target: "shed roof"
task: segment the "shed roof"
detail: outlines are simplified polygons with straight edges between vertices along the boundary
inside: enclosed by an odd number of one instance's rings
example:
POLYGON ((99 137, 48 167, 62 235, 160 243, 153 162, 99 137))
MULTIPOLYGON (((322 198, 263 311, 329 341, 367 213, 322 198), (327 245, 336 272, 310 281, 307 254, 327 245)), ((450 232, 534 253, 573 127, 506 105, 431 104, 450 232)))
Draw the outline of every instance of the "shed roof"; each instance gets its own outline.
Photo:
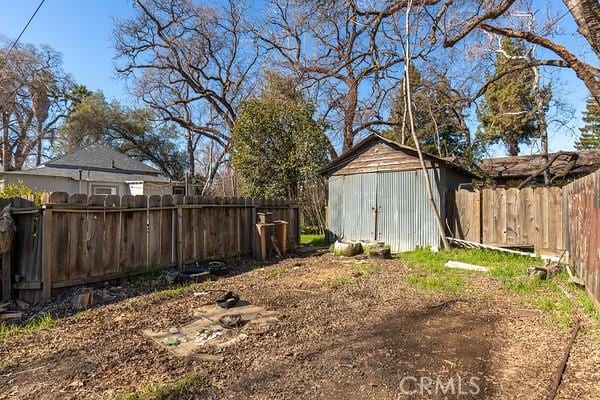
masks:
MULTIPOLYGON (((352 147, 352 148, 341 155, 319 171, 320 175, 331 176, 376 145, 382 143, 388 146, 394 151, 410 154, 413 157, 418 158, 417 150, 409 146, 403 145, 377 134, 371 134, 352 147)), ((478 176, 460 165, 448 159, 438 157, 428 153, 422 153, 426 162, 444 165, 463 174, 473 178, 479 178, 478 176)))
MULTIPOLYGON (((525 179, 545 165, 541 155, 525 155, 523 156, 516 156, 489 158, 482 161, 481 169, 489 174, 494 179, 502 179, 512 180, 525 179)), ((595 171, 600 168, 600 149, 594 150, 577 151, 577 160, 570 170, 567 170, 571 156, 575 152, 567 152, 558 156, 549 169, 552 177, 563 177, 568 180, 583 176, 595 171)), ((558 153, 549 153, 549 159, 558 153)))

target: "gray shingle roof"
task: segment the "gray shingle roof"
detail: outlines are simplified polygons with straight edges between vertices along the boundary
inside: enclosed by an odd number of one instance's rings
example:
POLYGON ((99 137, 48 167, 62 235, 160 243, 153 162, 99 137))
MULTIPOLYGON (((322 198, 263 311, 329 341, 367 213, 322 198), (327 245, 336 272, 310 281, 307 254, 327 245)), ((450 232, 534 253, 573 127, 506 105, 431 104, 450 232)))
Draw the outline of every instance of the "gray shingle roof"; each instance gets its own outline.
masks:
POLYGON ((89 170, 105 170, 105 172, 111 172, 115 170, 120 170, 127 173, 152 174, 160 174, 160 171, 147 165, 124 154, 99 144, 92 144, 87 146, 77 149, 63 156, 57 158, 45 163, 46 166, 55 168, 64 168, 89 170))
MULTIPOLYGON (((89 180, 93 181, 108 182, 123 182, 139 181, 152 182, 171 182, 166 177, 149 174, 139 173, 141 174, 130 173, 110 172, 94 170, 90 170, 89 175, 89 180)), ((55 168, 48 166, 41 166, 36 168, 24 170, 3 172, 2 174, 25 175, 48 176, 62 177, 77 180, 79 179, 79 170, 72 168, 55 168)), ((88 170, 82 170, 82 180, 88 180, 88 170)))

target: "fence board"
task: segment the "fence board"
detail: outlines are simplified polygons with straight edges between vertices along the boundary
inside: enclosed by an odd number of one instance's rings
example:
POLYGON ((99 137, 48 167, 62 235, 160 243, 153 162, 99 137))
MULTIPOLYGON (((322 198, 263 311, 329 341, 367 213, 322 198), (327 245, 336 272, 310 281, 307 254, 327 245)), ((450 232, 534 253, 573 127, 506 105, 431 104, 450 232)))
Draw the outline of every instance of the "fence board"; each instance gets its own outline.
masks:
MULTIPOLYGON (((15 215, 17 230, 12 272, 21 275, 24 280, 15 291, 22 298, 34 301, 49 297, 52 288, 62 288, 114 279, 146 271, 149 266, 156 267, 191 264, 204 260, 233 258, 252 255, 254 247, 254 231, 257 205, 250 199, 236 198, 211 198, 196 196, 105 196, 69 195, 57 192, 44 195, 46 202, 44 209, 32 209, 32 213, 15 215), (42 225, 46 226, 42 235, 42 225)), ((272 212, 280 219, 288 221, 288 238, 292 245, 298 242, 299 208, 282 201, 261 201, 261 211, 272 212)))
POLYGON ((454 211, 448 214, 452 220, 447 222, 454 237, 472 241, 505 246, 533 246, 537 249, 560 250, 565 249, 565 238, 563 234, 563 217, 562 192, 560 188, 549 188, 542 187, 521 189, 511 188, 485 188, 481 190, 481 198, 477 190, 459 189, 447 197, 453 203, 447 206, 454 211))

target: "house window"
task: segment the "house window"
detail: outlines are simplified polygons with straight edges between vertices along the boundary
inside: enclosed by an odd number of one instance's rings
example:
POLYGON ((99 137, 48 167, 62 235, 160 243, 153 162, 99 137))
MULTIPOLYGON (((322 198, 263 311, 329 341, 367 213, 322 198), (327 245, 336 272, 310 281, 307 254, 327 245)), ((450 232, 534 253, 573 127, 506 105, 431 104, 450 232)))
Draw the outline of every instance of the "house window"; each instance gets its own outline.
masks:
POLYGON ((174 186, 173 189, 173 194, 176 195, 185 195, 185 187, 181 186, 174 186))
POLYGON ((113 186, 94 186, 93 191, 95 195, 116 195, 117 193, 117 188, 113 186))

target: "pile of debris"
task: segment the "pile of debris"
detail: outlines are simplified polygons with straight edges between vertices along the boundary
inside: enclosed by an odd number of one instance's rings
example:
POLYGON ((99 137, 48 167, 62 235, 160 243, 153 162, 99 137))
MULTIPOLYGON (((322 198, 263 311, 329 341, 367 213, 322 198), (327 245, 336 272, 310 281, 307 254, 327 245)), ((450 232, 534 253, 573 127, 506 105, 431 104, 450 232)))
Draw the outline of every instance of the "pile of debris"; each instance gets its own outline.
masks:
POLYGON ((230 291, 220 298, 213 304, 206 305, 196 310, 193 321, 179 327, 174 326, 166 330, 158 330, 146 329, 141 332, 159 346, 169 351, 174 355, 191 360, 216 361, 222 361, 223 357, 219 353, 225 349, 246 340, 253 331, 269 331, 278 321, 278 314, 242 300, 236 293, 230 291))
POLYGON ((391 248, 382 241, 364 241, 338 240, 332 245, 332 251, 334 255, 339 256, 353 257, 357 255, 364 254, 371 258, 390 259, 391 257, 391 248))

